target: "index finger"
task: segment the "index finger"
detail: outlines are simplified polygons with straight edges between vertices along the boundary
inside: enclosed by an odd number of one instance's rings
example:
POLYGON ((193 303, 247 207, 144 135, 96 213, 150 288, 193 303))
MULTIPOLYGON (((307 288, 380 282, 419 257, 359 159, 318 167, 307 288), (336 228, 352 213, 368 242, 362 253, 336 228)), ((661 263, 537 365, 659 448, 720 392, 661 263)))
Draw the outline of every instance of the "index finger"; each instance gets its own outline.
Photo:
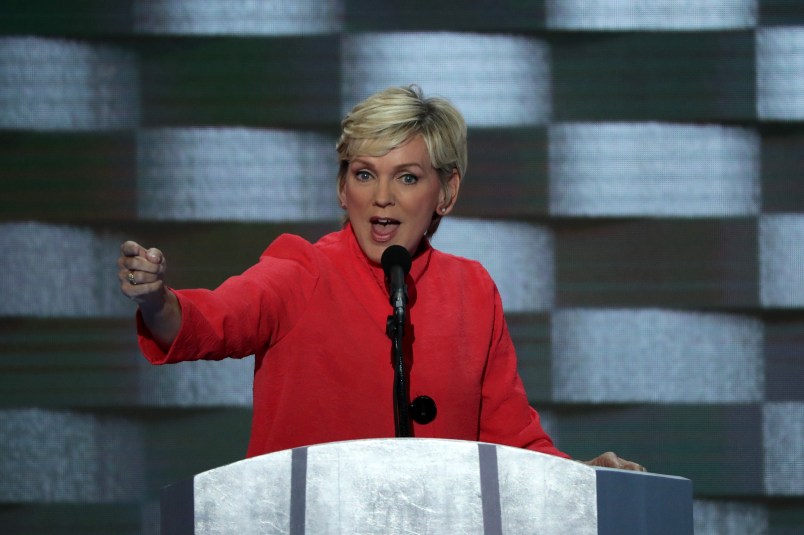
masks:
POLYGON ((121 246, 121 254, 128 257, 144 256, 146 254, 146 250, 141 246, 137 243, 133 241, 125 241, 121 246))

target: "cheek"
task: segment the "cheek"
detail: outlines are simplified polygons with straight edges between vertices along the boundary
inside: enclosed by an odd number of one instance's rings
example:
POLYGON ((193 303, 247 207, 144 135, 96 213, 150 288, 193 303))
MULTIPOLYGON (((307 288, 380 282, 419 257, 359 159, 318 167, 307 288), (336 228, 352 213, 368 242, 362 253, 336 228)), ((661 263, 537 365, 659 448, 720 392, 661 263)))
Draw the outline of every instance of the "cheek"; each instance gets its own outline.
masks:
POLYGON ((347 185, 344 189, 341 195, 339 195, 342 205, 347 212, 356 214, 359 213, 363 213, 371 204, 371 200, 370 196, 360 188, 351 188, 347 185))
POLYGON ((356 203, 359 201, 356 198, 355 193, 348 185, 344 185, 344 187, 340 190, 339 194, 339 198, 341 203, 344 208, 354 208, 356 203))

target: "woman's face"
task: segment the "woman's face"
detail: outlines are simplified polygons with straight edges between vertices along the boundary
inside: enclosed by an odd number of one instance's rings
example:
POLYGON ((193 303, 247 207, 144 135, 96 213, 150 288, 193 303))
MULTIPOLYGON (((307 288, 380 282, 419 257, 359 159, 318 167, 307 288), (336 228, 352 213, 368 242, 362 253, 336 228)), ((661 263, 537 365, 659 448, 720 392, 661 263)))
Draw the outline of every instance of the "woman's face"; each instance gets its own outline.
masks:
POLYGON ((383 251, 392 244, 402 245, 413 255, 416 251, 436 212, 442 216, 450 212, 457 196, 460 180, 458 172, 454 171, 447 184, 452 194, 447 204, 437 170, 432 166, 427 148, 422 136, 418 135, 382 156, 358 156, 350 162, 338 197, 347 213, 361 249, 373 261, 379 264, 383 251))

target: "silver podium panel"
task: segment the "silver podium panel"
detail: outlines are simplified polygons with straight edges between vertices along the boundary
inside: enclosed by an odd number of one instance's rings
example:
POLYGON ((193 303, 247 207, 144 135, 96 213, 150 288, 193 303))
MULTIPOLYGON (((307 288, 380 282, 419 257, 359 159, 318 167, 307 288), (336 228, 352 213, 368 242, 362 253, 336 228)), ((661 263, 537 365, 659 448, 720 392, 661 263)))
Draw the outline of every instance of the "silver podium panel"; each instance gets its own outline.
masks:
POLYGON ((594 469, 583 464, 525 450, 476 442, 414 438, 408 439, 374 439, 324 444, 280 452, 244 460, 196 475, 193 479, 165 487, 162 498, 162 534, 387 534, 391 533, 442 534, 494 534, 571 533, 575 535, 657 533, 656 526, 667 526, 666 512, 689 527, 689 532, 674 526, 668 533, 692 533, 691 482, 680 478, 594 469), (668 495, 676 494, 676 507, 665 511, 668 495), (646 501, 656 502, 641 515, 633 507, 643 507, 646 501))

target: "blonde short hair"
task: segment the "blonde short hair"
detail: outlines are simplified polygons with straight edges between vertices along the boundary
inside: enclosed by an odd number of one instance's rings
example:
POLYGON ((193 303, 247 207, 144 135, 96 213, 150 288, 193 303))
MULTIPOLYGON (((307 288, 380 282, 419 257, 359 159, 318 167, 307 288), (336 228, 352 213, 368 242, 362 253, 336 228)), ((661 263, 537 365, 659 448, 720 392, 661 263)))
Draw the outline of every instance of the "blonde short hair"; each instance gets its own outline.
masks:
MULTIPOLYGON (((349 164, 356 156, 381 156, 402 145, 416 135, 422 135, 430 156, 431 163, 438 173, 447 203, 451 202, 451 193, 448 187, 448 182, 455 169, 463 179, 468 165, 466 122, 460 112, 446 99, 435 97, 425 98, 418 86, 413 85, 405 87, 392 87, 373 95, 356 105, 341 123, 342 132, 336 147, 339 157, 338 188, 339 192, 343 189, 349 164)), ((436 230, 442 217, 435 213, 433 221, 426 235, 431 236, 436 230)))

